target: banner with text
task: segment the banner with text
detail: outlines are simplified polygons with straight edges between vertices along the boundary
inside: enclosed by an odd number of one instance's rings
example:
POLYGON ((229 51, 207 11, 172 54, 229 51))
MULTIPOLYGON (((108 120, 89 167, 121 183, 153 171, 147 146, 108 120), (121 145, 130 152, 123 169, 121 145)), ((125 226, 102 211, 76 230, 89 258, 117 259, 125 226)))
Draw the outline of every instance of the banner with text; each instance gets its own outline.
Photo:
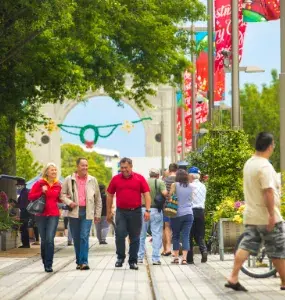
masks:
MULTIPOLYGON (((231 0, 215 0, 215 39, 216 49, 215 66, 215 70, 221 70, 224 66, 224 58, 222 52, 223 50, 228 51, 232 51, 232 34, 231 29, 232 31, 231 12, 231 0)), ((246 32, 246 23, 243 22, 242 13, 243 0, 239 0, 239 59, 241 60, 243 49, 245 30, 246 32)))

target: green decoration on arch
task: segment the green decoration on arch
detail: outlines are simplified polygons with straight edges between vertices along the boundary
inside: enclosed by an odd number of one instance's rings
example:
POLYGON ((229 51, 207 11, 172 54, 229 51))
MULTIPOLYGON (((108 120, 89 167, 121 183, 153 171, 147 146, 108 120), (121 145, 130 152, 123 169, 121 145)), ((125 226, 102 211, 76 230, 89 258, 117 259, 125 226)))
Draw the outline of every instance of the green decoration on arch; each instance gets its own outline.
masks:
POLYGON ((86 145, 87 148, 92 148, 97 142, 99 138, 107 138, 113 134, 116 129, 120 126, 124 125, 125 126, 121 128, 129 132, 130 132, 133 126, 138 123, 148 120, 152 120, 152 118, 150 117, 146 117, 138 120, 132 121, 130 122, 126 121, 123 123, 110 124, 106 125, 98 126, 90 124, 83 126, 67 125, 61 124, 57 124, 58 127, 65 132, 72 135, 79 136, 81 142, 86 145), (85 138, 85 134, 87 130, 93 130, 94 136, 93 140, 88 140, 85 138), (104 129, 104 128, 108 128, 111 130, 106 134, 100 134, 100 129, 104 129), (73 129, 78 130, 80 131, 78 133, 70 131, 73 129))

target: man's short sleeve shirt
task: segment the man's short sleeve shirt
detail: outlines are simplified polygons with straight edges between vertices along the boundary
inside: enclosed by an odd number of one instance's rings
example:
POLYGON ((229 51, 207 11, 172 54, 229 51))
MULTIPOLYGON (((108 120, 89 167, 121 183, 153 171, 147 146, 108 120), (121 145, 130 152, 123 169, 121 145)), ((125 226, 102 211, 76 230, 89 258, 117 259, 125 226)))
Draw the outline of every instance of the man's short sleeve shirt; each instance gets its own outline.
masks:
POLYGON ((281 223, 282 219, 280 211, 280 183, 276 172, 273 167, 267 159, 258 156, 254 156, 245 163, 244 169, 244 191, 245 201, 246 205, 244 215, 244 224, 255 225, 266 225, 268 222, 268 211, 265 203, 264 194, 264 189, 272 188, 274 193, 275 209, 274 207, 275 213, 276 221, 281 223))
POLYGON ((130 177, 126 178, 121 174, 114 176, 111 181, 107 190, 107 192, 113 195, 116 194, 117 207, 123 209, 130 209, 140 207, 142 204, 142 199, 141 194, 143 194, 150 191, 148 184, 144 177, 142 175, 133 172, 130 177))

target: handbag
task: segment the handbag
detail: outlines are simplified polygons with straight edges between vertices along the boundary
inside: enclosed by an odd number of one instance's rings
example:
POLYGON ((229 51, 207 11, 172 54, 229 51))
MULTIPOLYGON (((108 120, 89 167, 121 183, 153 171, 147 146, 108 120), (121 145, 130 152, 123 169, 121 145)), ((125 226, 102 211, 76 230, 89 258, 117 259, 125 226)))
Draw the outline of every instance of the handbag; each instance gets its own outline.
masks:
POLYGON ((28 205, 26 209, 31 214, 39 214, 43 213, 44 209, 45 209, 46 199, 45 195, 42 195, 41 197, 34 201, 31 201, 28 205))
POLYGON ((163 209, 165 202, 165 197, 161 194, 160 190, 157 189, 157 179, 155 179, 155 189, 156 193, 154 198, 154 202, 159 212, 163 209))
POLYGON ((171 218, 176 217, 178 208, 178 199, 176 193, 176 184, 175 186, 175 190, 171 197, 166 203, 166 205, 164 211, 164 215, 171 218))

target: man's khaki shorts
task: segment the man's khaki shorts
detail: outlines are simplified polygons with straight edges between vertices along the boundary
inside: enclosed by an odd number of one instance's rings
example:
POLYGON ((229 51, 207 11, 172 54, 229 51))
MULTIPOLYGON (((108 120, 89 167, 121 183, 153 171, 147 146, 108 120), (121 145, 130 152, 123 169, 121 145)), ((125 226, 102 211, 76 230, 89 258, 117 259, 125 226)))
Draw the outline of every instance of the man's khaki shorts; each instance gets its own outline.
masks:
POLYGON ((274 228, 271 232, 267 232, 266 225, 245 225, 245 234, 238 248, 248 251, 253 255, 257 255, 263 240, 264 242, 265 250, 269 258, 285 259, 285 233, 283 221, 278 223, 276 223, 274 228))

